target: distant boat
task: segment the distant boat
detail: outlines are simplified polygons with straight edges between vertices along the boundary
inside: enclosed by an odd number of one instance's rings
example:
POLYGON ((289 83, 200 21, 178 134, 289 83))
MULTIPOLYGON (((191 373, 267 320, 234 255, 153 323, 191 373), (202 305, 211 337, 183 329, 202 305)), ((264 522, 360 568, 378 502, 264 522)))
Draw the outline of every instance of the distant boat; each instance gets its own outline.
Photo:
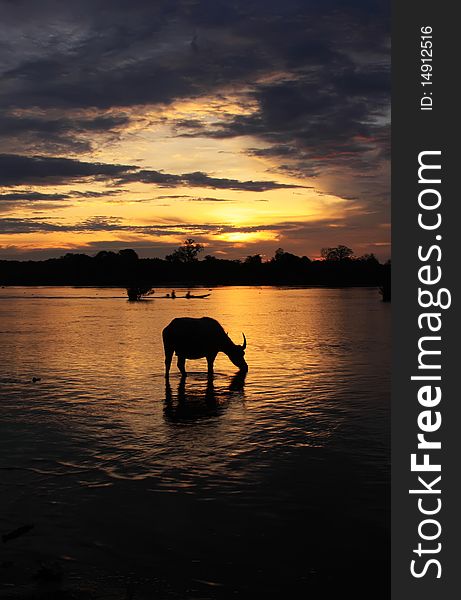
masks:
POLYGON ((168 294, 164 296, 158 296, 153 298, 178 299, 201 299, 209 297, 212 293, 206 293, 208 294, 196 295, 188 295, 180 296, 174 295, 176 296, 170 296, 172 295, 168 294))
POLYGON ((212 294, 208 293, 207 294, 197 295, 180 296, 180 298, 184 298, 189 299, 198 298, 198 299, 210 297, 209 296, 212 294))
POLYGON ((168 293, 162 296, 155 296, 154 290, 151 286, 147 285, 137 285, 137 286, 126 287, 127 294, 130 301, 138 301, 143 300, 147 297, 154 299, 201 299, 209 297, 212 293, 200 294, 192 294, 188 292, 184 295, 179 296, 173 291, 172 293, 168 293))

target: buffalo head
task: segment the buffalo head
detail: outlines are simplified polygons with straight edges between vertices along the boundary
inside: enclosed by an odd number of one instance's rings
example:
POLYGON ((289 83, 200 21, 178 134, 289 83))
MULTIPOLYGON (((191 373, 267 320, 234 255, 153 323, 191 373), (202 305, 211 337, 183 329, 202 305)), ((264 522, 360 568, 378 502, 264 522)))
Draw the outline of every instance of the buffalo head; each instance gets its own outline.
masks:
POLYGON ((242 333, 244 341, 242 345, 233 344, 229 350, 227 354, 232 363, 236 366, 243 372, 248 372, 248 366, 244 358, 246 346, 247 344, 246 339, 244 334, 242 333))

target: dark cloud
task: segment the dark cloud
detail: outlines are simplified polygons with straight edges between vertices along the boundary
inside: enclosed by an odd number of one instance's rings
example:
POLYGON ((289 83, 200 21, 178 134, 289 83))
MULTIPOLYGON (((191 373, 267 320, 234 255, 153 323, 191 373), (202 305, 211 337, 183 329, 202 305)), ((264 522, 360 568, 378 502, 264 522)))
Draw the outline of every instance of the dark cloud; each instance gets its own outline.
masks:
POLYGON ((123 128, 127 126, 130 120, 128 116, 121 114, 108 114, 89 117, 79 117, 74 115, 48 116, 44 114, 26 114, 5 112, 0 117, 0 129, 2 136, 0 143, 0 148, 5 150, 13 145, 17 151, 26 152, 30 150, 37 152, 57 153, 66 151, 81 152, 86 152, 92 148, 94 135, 103 134, 107 136, 112 133, 112 138, 116 137, 123 128))
MULTIPOLYGON (((232 20, 211 23, 207 15, 212 6, 208 2, 204 12, 186 0, 173 2, 123 2, 97 7, 97 3, 81 2, 79 7, 61 6, 53 2, 43 2, 43 14, 40 18, 33 9, 21 15, 22 27, 25 14, 33 37, 37 37, 36 53, 31 52, 27 41, 14 39, 10 33, 11 47, 4 75, 7 90, 3 95, 4 106, 30 106, 68 108, 95 107, 101 109, 170 102, 174 99, 193 96, 215 88, 224 82, 236 81, 245 76, 250 64, 263 66, 261 58, 247 56, 245 51, 250 42, 233 45, 221 40, 221 34, 232 26, 232 20), (203 30, 196 35, 197 17, 203 30)), ((228 12, 223 1, 218 10, 222 15, 228 12)), ((16 9, 11 8, 12 19, 19 18, 16 9)), ((244 11, 234 10, 236 23, 240 13, 244 16, 244 11)))
POLYGON ((31 218, 15 218, 5 217, 0 219, 0 234, 22 234, 26 233, 49 232, 61 231, 65 229, 64 227, 50 222, 45 222, 37 218, 29 217, 31 218))
POLYGON ((303 187, 303 186, 292 184, 283 184, 272 181, 241 181, 234 179, 212 177, 203 172, 195 172, 178 175, 152 170, 139 170, 133 173, 120 174, 119 181, 124 183, 133 182, 139 182, 148 184, 152 183, 161 187, 176 187, 180 186, 203 187, 218 189, 241 190, 255 192, 262 192, 270 190, 303 187))
POLYGON ((91 191, 79 191, 73 190, 69 192, 68 197, 71 198, 86 198, 84 199, 93 198, 99 198, 111 196, 116 196, 124 193, 124 190, 120 189, 118 190, 91 191))
POLYGON ((235 199, 228 199, 212 197, 199 197, 187 195, 162 195, 157 197, 157 199, 176 199, 188 201, 193 202, 235 202, 235 199))
MULTIPOLYGON (((8 112, 0 120, 0 127, 7 136, 34 138, 39 150, 46 146, 53 151, 66 144, 75 151, 87 150, 92 139, 79 134, 117 131, 130 121, 124 109, 140 105, 167 104, 175 100, 220 92, 230 86, 245 91, 257 105, 257 113, 210 126, 195 119, 180 119, 176 126, 187 129, 185 135, 220 137, 251 135, 270 145, 266 150, 254 149, 255 153, 267 152, 275 159, 291 158, 280 169, 306 177, 314 176, 327 165, 370 170, 383 158, 388 140, 383 121, 389 102, 389 3, 373 0, 366 2, 306 2, 302 0, 256 2, 213 0, 154 2, 112 1, 110 12, 104 3, 84 1, 75 6, 44 0, 38 13, 33 2, 21 2, 22 10, 12 3, 4 4, 4 37, 3 81, 0 102, 8 112), (41 110, 61 110, 61 117, 11 115, 11 110, 33 106, 41 110), (74 109, 96 109, 104 112, 99 116, 83 118, 71 116, 74 109), (264 82, 264 76, 279 73, 271 82, 264 82), (15 27, 29 35, 14 36, 15 27)), ((152 180, 161 176, 150 173, 145 179, 152 180)))
POLYGON ((62 208, 68 205, 62 201, 67 199, 67 194, 51 193, 45 193, 26 191, 16 192, 0 193, 0 213, 7 213, 19 208, 26 207, 30 208, 32 205, 34 209, 51 208, 62 208))
POLYGON ((82 0, 75 2, 20 0, 13 2, 2 1, 0 87, 1 128, 0 185, 33 185, 99 180, 113 184, 139 182, 165 187, 189 186, 261 192, 286 187, 276 182, 279 173, 307 180, 312 177, 328 176, 328 190, 344 198, 360 197, 365 209, 375 212, 375 225, 383 219, 388 206, 389 184, 388 162, 389 156, 389 1, 379 0, 312 0, 232 0, 112 0, 82 0), (253 106, 252 114, 216 115, 213 121, 183 118, 176 121, 177 135, 222 138, 249 136, 255 141, 250 153, 266 161, 272 181, 238 181, 201 172, 173 174, 126 165, 84 162, 69 158, 53 158, 59 154, 87 152, 97 140, 121 134, 141 106, 167 106, 179 99, 195 99, 209 94, 225 99, 229 94, 243 105, 253 106))
POLYGON ((35 210, 63 208, 68 207, 72 201, 86 199, 111 197, 119 195, 123 191, 119 190, 108 190, 103 192, 93 191, 79 191, 73 190, 68 193, 45 193, 28 190, 21 190, 19 191, 0 193, 0 212, 9 212, 19 208, 31 208, 35 210))
MULTIPOLYGON (((388 3, 371 0, 367 2, 309 2, 294 0, 271 2, 236 0, 230 4, 227 0, 174 0, 154 2, 124 1, 107 3, 82 0, 77 4, 42 0, 39 13, 32 1, 3 4, 2 20, 4 29, 3 75, 5 83, 1 95, 4 107, 111 108, 170 102, 179 98, 192 97, 220 89, 226 85, 256 81, 256 77, 274 71, 284 72, 287 79, 313 74, 312 85, 317 84, 319 68, 323 70, 322 82, 352 94, 363 93, 382 87, 380 65, 386 60, 389 14, 388 3), (24 35, 15 35, 19 29, 24 35)), ((312 104, 318 103, 314 93, 312 104)), ((198 125, 190 120, 189 127, 198 125)))
POLYGON ((31 192, 20 192, 0 193, 0 202, 5 201, 20 201, 25 200, 33 202, 33 201, 52 200, 61 200, 69 198, 68 194, 50 193, 31 192))
POLYGON ((0 218, 0 233, 11 233, 48 232, 56 231, 67 232, 109 231, 114 232, 135 232, 143 234, 161 236, 182 235, 186 233, 193 233, 203 235, 213 235, 238 231, 245 233, 283 229, 287 224, 262 225, 258 226, 238 227, 221 224, 166 223, 151 225, 134 225, 125 223, 121 218, 117 217, 96 216, 74 224, 61 224, 52 219, 44 220, 38 217, 28 218, 0 218))
POLYGON ((19 201, 26 200, 31 202, 38 201, 48 201, 69 199, 76 198, 97 198, 117 195, 121 193, 121 190, 108 190, 103 192, 89 191, 77 191, 73 190, 68 193, 44 193, 33 191, 29 191, 19 191, 3 193, 0 193, 0 201, 19 201))
POLYGON ((265 224, 242 226, 234 226, 223 223, 219 224, 201 223, 164 223, 149 225, 139 225, 129 224, 119 217, 96 216, 74 224, 61 224, 52 219, 44 220, 40 217, 26 218, 0 218, 0 233, 8 233, 53 232, 57 231, 72 233, 97 232, 130 232, 156 236, 197 235, 212 236, 233 233, 240 233, 244 234, 270 231, 279 233, 292 238, 300 237, 305 239, 308 234, 324 232, 326 226, 340 230, 359 228, 359 223, 343 220, 320 219, 310 222, 288 221, 265 224))
MULTIPOLYGON (((303 178, 320 175, 328 169, 348 169, 358 174, 375 169, 378 164, 388 157, 389 137, 388 126, 383 123, 388 107, 389 72, 387 64, 371 73, 352 66, 337 67, 337 77, 332 79, 331 72, 319 66, 296 81, 281 82, 257 87, 252 94, 260 109, 253 115, 240 115, 211 126, 203 125, 202 135, 217 138, 241 136, 250 136, 258 138, 265 143, 266 147, 250 149, 249 154, 278 161, 278 169, 303 178)), ((196 131, 182 135, 192 136, 197 135, 196 131)))
POLYGON ((280 184, 274 181, 241 181, 233 179, 212 177, 202 172, 195 172, 178 175, 166 173, 160 171, 140 169, 136 166, 115 164, 85 162, 74 159, 37 156, 32 157, 15 155, 0 154, 0 186, 67 184, 81 180, 114 181, 118 183, 128 183, 133 182, 151 184, 165 188, 182 186, 201 187, 259 192, 287 188, 304 187, 297 185, 280 184))
POLYGON ((70 183, 87 178, 100 179, 113 179, 136 169, 136 167, 123 165, 84 162, 73 159, 38 156, 33 157, 7 154, 0 154, 0 185, 6 186, 25 185, 44 185, 70 183))
POLYGON ((188 235, 215 235, 234 232, 249 233, 260 231, 267 231, 283 229, 287 224, 262 225, 258 226, 236 227, 223 224, 215 224, 173 223, 149 225, 134 225, 125 223, 121 218, 117 217, 96 216, 74 224, 62 224, 51 218, 47 220, 39 217, 17 218, 8 217, 0 218, 0 234, 13 234, 59 232, 75 233, 94 232, 131 232, 146 235, 163 236, 188 235))

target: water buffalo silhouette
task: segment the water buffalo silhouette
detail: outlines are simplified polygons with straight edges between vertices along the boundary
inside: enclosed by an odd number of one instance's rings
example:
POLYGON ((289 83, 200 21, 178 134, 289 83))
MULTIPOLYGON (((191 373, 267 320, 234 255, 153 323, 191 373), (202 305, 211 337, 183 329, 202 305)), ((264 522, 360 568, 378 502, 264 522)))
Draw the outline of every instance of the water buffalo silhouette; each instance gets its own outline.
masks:
POLYGON ((244 358, 246 343, 245 335, 243 334, 244 345, 236 345, 228 336, 219 322, 214 319, 206 317, 198 318, 181 317, 173 319, 164 329, 162 334, 165 356, 165 377, 168 378, 172 359, 174 353, 178 356, 177 364, 182 376, 186 376, 185 363, 186 359, 193 359, 206 358, 208 365, 208 375, 212 376, 214 361, 219 352, 225 353, 234 365, 238 367, 240 371, 246 373, 248 366, 244 358))

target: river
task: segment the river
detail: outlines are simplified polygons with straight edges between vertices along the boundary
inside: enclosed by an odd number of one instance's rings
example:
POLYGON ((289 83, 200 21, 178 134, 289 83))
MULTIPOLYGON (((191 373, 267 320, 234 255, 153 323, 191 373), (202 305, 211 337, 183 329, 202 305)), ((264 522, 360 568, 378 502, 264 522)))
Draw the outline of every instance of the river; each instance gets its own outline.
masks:
POLYGON ((217 287, 207 299, 155 298, 171 290, 160 290, 142 302, 128 302, 124 290, 93 288, 7 288, 0 289, 0 533, 10 532, 27 524, 34 528, 3 545, 0 597, 51 587, 90 598, 250 598, 259 592, 266 597, 306 598, 309 591, 327 599, 350 587, 358 597, 384 598, 388 569, 389 529, 390 305, 381 302, 376 288, 327 289, 323 288, 217 287), (169 390, 163 378, 162 328, 177 316, 210 316, 219 320, 236 344, 246 335, 248 372, 245 383, 234 379, 236 369, 223 354, 216 359, 214 382, 207 381, 205 360, 187 362, 188 378, 182 383, 173 362, 169 390), (367 586, 380 579, 379 585, 367 596, 367 586))

